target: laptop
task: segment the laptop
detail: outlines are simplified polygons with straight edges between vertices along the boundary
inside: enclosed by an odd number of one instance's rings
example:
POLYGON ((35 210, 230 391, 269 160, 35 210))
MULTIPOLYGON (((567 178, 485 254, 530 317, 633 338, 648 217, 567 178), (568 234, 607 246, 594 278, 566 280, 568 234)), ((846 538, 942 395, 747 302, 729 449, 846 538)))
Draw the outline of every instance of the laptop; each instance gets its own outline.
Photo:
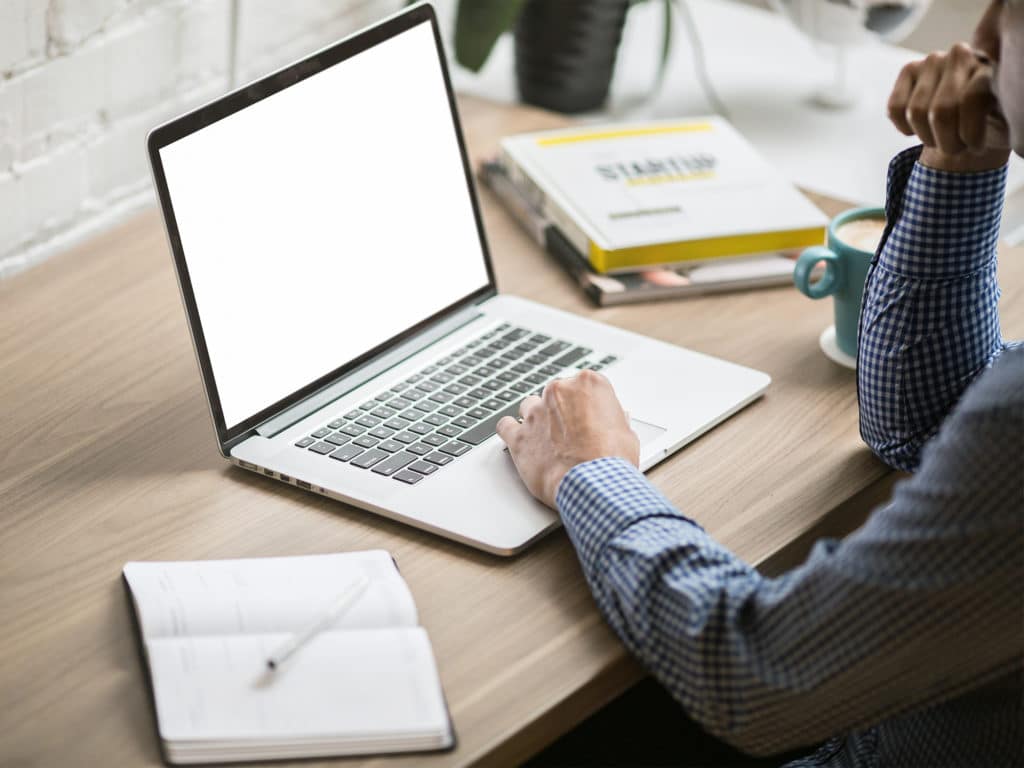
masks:
POLYGON ((584 367, 600 371, 611 381, 641 440, 641 468, 645 470, 762 395, 770 381, 766 374, 498 292, 434 11, 422 3, 153 130, 148 137, 149 156, 194 345, 221 454, 242 468, 502 556, 517 553, 559 525, 557 514, 534 500, 524 488, 494 427, 503 415, 517 415, 520 401, 555 378, 571 376, 584 367))

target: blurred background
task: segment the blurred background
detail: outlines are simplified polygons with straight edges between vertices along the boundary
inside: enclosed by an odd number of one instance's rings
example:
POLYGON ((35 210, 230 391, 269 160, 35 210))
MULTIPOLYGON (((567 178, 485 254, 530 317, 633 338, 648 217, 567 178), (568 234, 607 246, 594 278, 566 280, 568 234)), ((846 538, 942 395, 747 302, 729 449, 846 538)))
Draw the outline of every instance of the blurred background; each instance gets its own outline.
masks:
MULTIPOLYGON (((153 202, 144 147, 145 133, 161 122, 332 41, 399 8, 401 0, 61 0, 0 0, 0 279, 20 271, 153 202)), ((922 51, 945 47, 971 30, 984 4, 975 0, 936 0, 903 46, 922 51)), ((437 0, 436 5, 450 39, 454 15, 453 0, 437 0)), ((509 57, 494 56, 488 67, 508 68, 509 57)), ((472 88, 473 77, 462 70, 456 84, 472 88)), ((713 34, 703 40, 709 50, 716 46, 713 34)))

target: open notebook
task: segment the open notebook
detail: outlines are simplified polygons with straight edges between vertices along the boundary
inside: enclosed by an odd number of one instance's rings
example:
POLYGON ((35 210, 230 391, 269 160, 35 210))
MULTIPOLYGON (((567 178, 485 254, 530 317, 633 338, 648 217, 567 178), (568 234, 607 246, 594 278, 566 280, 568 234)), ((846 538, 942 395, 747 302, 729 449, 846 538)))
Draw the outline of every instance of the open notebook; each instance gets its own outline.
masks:
POLYGON ((454 736, 429 640, 419 623, 412 595, 387 551, 373 551, 301 557, 191 562, 131 562, 123 570, 132 597, 151 678, 160 738, 169 763, 213 762, 446 749, 454 744, 454 736), (319 633, 272 673, 265 660, 284 641, 326 612, 342 590, 364 575, 370 582, 353 605, 327 630, 319 633))

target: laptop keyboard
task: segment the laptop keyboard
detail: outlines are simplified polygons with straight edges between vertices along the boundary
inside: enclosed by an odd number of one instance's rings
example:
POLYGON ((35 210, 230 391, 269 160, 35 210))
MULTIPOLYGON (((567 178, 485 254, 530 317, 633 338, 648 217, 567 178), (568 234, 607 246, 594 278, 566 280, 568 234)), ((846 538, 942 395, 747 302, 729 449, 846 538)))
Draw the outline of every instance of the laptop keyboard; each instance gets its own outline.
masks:
POLYGON ((504 322, 478 337, 297 441, 294 446, 409 485, 418 483, 454 461, 495 434, 497 422, 506 415, 517 417, 522 399, 532 394, 539 394, 545 384, 568 369, 600 370, 618 360, 612 355, 596 357, 593 350, 504 322))

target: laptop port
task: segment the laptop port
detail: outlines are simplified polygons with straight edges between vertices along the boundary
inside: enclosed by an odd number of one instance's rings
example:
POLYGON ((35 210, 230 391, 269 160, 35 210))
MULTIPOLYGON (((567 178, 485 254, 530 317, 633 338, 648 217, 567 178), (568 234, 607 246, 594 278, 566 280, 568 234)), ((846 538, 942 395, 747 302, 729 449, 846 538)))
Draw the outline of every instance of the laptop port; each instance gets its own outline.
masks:
POLYGON ((308 490, 312 490, 311 484, 307 482, 299 480, 296 480, 296 485, 301 488, 308 490))

